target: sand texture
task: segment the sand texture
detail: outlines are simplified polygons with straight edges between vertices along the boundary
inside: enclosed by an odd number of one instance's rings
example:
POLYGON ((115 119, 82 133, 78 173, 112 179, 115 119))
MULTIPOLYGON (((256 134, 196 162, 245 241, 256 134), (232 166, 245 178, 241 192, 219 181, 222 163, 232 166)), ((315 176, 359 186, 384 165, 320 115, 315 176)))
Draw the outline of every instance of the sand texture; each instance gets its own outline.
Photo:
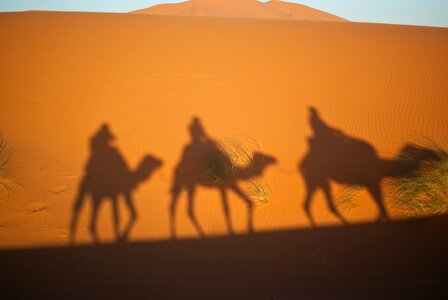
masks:
MULTIPOLYGON (((392 202, 387 187, 388 167, 395 164, 398 153, 408 144, 424 145, 429 139, 446 146, 448 127, 448 29, 339 22, 278 20, 119 14, 26 12, 0 14, 0 129, 12 154, 10 172, 15 182, 10 191, 0 190, 0 248, 68 245, 71 225, 75 230, 74 244, 93 243, 90 222, 92 209, 96 208, 97 243, 114 241, 116 229, 123 241, 149 241, 170 239, 171 207, 176 209, 174 226, 178 238, 227 236, 230 229, 237 235, 245 235, 251 225, 254 232, 273 232, 287 229, 310 228, 310 220, 303 208, 306 195, 314 185, 318 190, 310 198, 310 215, 317 227, 377 221, 381 210, 368 190, 363 189, 349 202, 344 201, 348 186, 362 180, 378 185, 385 195, 384 204, 387 215, 394 220, 404 216, 392 202), (224 184, 197 179, 198 169, 191 167, 201 154, 215 151, 219 142, 235 144, 259 153, 260 161, 256 168, 238 165, 234 178, 224 184), (258 179, 269 192, 269 203, 256 206, 250 214, 247 210, 247 199, 257 197, 248 185, 258 179), (340 215, 332 214, 322 190, 328 190, 340 215), (188 209, 187 190, 191 195, 192 210, 188 209), (228 198, 228 214, 223 204, 223 196, 228 198), (114 216, 114 203, 119 214, 114 216)), ((281 5, 275 1, 263 5, 281 5)))

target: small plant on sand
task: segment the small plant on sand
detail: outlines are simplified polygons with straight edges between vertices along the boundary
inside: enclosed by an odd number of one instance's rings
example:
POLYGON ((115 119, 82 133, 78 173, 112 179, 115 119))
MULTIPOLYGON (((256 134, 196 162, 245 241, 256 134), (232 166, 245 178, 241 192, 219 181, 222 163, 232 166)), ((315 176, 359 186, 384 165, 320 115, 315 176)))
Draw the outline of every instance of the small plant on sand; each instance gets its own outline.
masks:
POLYGON ((245 143, 233 140, 228 141, 221 141, 218 143, 220 148, 226 153, 232 162, 232 165, 237 166, 248 166, 253 164, 253 153, 249 146, 245 143))
POLYGON ((261 179, 257 179, 259 180, 254 180, 249 183, 246 189, 248 191, 248 195, 249 197, 256 206, 260 206, 269 204, 272 194, 272 190, 268 183, 265 180, 261 179))
POLYGON ((341 196, 338 199, 337 204, 336 204, 338 208, 350 210, 359 206, 360 205, 355 202, 356 197, 366 188, 364 185, 350 185, 346 187, 345 187, 343 191, 341 196))
MULTIPOLYGON (((407 216, 414 217, 418 217, 448 213, 448 152, 435 144, 435 153, 439 159, 425 162, 420 168, 408 176, 398 178, 392 181, 393 193, 393 200, 407 216)), ((404 160, 408 158, 403 157, 404 160)))
MULTIPOLYGON (((245 143, 234 140, 222 140, 218 141, 214 141, 204 156, 203 165, 197 177, 210 178, 211 182, 209 183, 224 183, 232 179, 238 169, 245 168, 252 168, 254 164, 254 156, 252 151, 249 146, 245 143)), ((268 204, 272 194, 272 190, 268 183, 262 179, 258 179, 249 182, 243 187, 249 198, 255 206, 260 206, 268 204)))
POLYGON ((0 136, 0 188, 2 188, 8 191, 9 193, 11 190, 11 183, 13 182, 11 176, 10 178, 9 169, 9 165, 11 157, 11 156, 7 151, 7 143, 4 139, 4 138, 0 136))
POLYGON ((210 149, 205 153, 203 165, 198 175, 202 177, 211 178, 214 183, 219 182, 224 182, 230 179, 237 167, 242 166, 249 166, 253 164, 253 154, 249 147, 243 143, 232 140, 230 141, 222 141, 210 143, 210 149))
POLYGON ((209 153, 205 159, 203 168, 201 170, 199 175, 204 177, 211 178, 213 182, 223 182, 227 181, 230 177, 234 170, 234 167, 228 159, 223 153, 218 152, 216 153, 209 153))

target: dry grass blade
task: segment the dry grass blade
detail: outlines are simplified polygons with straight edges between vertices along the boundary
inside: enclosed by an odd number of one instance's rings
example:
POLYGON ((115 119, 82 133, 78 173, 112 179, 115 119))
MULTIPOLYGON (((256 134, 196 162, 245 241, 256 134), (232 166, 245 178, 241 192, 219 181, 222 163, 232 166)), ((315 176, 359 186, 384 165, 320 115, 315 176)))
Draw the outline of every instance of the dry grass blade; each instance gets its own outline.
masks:
POLYGON ((225 182, 231 178, 237 168, 241 166, 249 166, 253 164, 253 154, 249 147, 243 143, 233 140, 225 141, 214 142, 213 145, 208 152, 204 154, 203 164, 197 176, 203 178, 209 178, 212 183, 225 182))
POLYGON ((401 212, 410 217, 418 217, 448 213, 448 152, 435 144, 434 150, 439 158, 438 160, 425 162, 420 168, 409 176, 398 178, 392 181, 394 191, 393 196, 394 201, 400 208, 401 212))
POLYGON ((224 182, 228 180, 231 176, 234 170, 233 164, 229 163, 229 159, 221 153, 211 153, 205 158, 205 162, 200 175, 207 178, 211 178, 213 182, 224 182))
POLYGON ((248 145, 245 144, 245 143, 234 140, 230 140, 228 141, 220 141, 219 146, 228 156, 232 162, 233 166, 248 166, 253 164, 253 153, 248 145))
POLYGON ((336 204, 338 208, 345 209, 352 209, 359 206, 360 205, 355 202, 356 197, 364 190, 365 190, 365 186, 361 185, 351 185, 349 186, 344 188, 344 190, 342 194, 339 198, 336 204))
POLYGON ((7 141, 5 141, 3 137, 0 137, 0 188, 2 188, 8 191, 9 193, 11 190, 11 185, 13 182, 12 178, 10 177, 9 170, 9 166, 11 158, 11 153, 10 155, 7 151, 7 141))
POLYGON ((271 198, 273 193, 271 188, 265 180, 259 179, 250 182, 247 187, 248 196, 256 206, 261 206, 269 204, 271 198))

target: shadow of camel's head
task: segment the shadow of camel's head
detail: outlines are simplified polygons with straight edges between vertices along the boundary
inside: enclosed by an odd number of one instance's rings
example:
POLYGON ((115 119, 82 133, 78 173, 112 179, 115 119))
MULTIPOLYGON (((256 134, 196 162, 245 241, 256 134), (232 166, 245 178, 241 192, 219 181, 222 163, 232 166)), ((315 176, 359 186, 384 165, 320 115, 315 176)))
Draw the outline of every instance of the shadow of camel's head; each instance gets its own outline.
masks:
POLYGON ((265 166, 278 163, 277 162, 277 160, 275 157, 259 152, 255 152, 253 155, 253 161, 254 165, 265 165, 265 166))
POLYGON ((146 180, 150 176, 152 172, 159 168, 163 165, 163 162, 159 159, 151 155, 146 155, 141 161, 136 171, 136 175, 137 174, 139 179, 142 180, 146 180))

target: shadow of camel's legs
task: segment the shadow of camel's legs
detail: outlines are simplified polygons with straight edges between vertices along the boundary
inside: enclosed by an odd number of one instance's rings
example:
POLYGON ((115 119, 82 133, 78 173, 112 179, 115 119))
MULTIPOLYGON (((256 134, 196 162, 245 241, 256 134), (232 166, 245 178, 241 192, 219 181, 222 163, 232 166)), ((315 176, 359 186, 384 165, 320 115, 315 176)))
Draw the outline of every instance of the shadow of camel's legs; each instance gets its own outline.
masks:
POLYGON ((91 215, 90 226, 89 228, 95 244, 98 244, 99 241, 96 229, 96 225, 99 207, 101 198, 99 197, 93 196, 92 199, 92 211, 91 215))
POLYGON ((119 216, 118 207, 117 196, 113 196, 111 200, 112 200, 113 219, 113 226, 115 238, 115 241, 118 241, 120 237, 119 230, 119 216))
POLYGON ((79 216, 86 194, 85 188, 84 187, 84 183, 82 183, 78 193, 78 195, 74 204, 73 209, 71 223, 70 225, 69 242, 72 246, 75 243, 76 229, 79 216))
POLYGON ((316 227, 316 225, 313 217, 311 213, 310 206, 312 198, 313 195, 316 189, 316 187, 315 186, 307 185, 307 192, 304 200, 303 207, 304 210, 312 227, 316 227))
POLYGON ((377 205, 379 210, 379 214, 378 221, 387 221, 390 219, 384 205, 381 189, 379 182, 380 181, 378 181, 374 183, 370 183, 367 187, 367 189, 372 196, 375 201, 377 205))
POLYGON ((325 195, 327 202, 329 208, 332 212, 344 225, 348 225, 348 223, 345 219, 339 212, 336 207, 335 208, 334 201, 332 195, 330 186, 328 182, 326 182, 322 185, 322 189, 325 195))
POLYGON ((137 217, 137 212, 133 204, 133 200, 131 194, 126 192, 125 197, 125 202, 127 206, 130 213, 130 218, 126 227, 122 235, 121 236, 121 240, 124 241, 128 240, 130 232, 136 221, 138 216, 137 217))
POLYGON ((180 188, 172 191, 172 196, 170 205, 169 209, 170 213, 170 230, 171 238, 174 239, 176 238, 176 219, 175 221, 176 208, 181 190, 180 188))
POLYGON ((230 187, 235 191, 233 192, 235 192, 246 202, 248 210, 248 233, 252 233, 254 232, 253 225, 253 205, 252 201, 248 198, 246 194, 243 193, 239 187, 235 184, 230 187))
POLYGON ((195 214, 194 213, 194 199, 195 189, 191 187, 189 187, 187 192, 188 194, 188 214, 190 219, 198 232, 200 237, 202 238, 205 237, 204 231, 202 229, 196 218, 195 214))
POLYGON ((232 235, 234 234, 230 217, 230 213, 228 203, 227 195, 225 190, 222 186, 220 189, 222 199, 223 209, 229 234, 232 235))

